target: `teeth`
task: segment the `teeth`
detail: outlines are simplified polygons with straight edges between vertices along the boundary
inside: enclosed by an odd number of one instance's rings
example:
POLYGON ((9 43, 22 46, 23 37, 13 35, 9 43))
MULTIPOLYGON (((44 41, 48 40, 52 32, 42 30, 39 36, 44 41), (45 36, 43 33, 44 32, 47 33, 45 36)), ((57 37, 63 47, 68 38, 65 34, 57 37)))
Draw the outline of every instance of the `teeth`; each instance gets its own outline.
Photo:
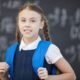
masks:
POLYGON ((23 30, 27 32, 31 32, 31 30, 23 30))

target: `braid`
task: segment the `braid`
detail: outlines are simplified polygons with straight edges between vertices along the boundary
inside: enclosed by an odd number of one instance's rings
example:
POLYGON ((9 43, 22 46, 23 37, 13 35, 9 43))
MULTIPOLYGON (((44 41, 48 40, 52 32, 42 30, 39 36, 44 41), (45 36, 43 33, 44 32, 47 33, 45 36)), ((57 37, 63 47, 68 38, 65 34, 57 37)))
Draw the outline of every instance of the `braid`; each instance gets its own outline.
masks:
POLYGON ((44 39, 48 41, 51 41, 49 34, 48 28, 48 24, 46 18, 44 21, 43 33, 44 39))
POLYGON ((20 39, 20 33, 18 28, 17 26, 16 33, 16 39, 19 43, 20 41, 21 37, 20 39))

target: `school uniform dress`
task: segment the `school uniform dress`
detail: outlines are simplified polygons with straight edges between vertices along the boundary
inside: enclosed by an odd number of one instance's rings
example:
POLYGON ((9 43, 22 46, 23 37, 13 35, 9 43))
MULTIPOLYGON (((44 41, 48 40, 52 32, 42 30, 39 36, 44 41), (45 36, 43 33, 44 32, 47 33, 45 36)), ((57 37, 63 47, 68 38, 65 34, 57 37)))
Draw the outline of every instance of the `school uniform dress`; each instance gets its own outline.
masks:
MULTIPOLYGON (((13 78, 11 79, 16 80, 40 80, 38 76, 34 71, 32 65, 32 58, 37 47, 39 42, 41 41, 41 39, 39 36, 38 39, 33 42, 29 44, 25 44, 22 38, 20 45, 19 43, 16 49, 13 62, 13 67, 14 65, 13 70, 13 78)), ((45 56, 44 67, 46 67, 48 71, 49 76, 51 73, 52 75, 52 70, 53 64, 57 62, 57 61, 63 57, 59 49, 56 45, 52 44, 49 46, 49 47, 45 56)))

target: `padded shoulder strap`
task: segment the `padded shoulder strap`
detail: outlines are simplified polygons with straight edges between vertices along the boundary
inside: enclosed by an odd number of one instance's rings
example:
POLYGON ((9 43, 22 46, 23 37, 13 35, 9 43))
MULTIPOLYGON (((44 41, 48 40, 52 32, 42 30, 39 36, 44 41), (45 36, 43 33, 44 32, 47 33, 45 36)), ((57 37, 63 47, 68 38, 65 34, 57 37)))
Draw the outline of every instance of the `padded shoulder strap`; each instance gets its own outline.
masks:
POLYGON ((37 75, 37 70, 39 67, 43 67, 45 55, 47 51, 49 46, 51 43, 52 42, 46 41, 40 41, 36 50, 33 56, 32 60, 32 64, 33 68, 37 75))
MULTIPOLYGON (((9 65, 10 66, 9 71, 11 78, 13 75, 13 60, 16 48, 18 44, 19 43, 16 43, 14 44, 10 47, 7 49, 6 56, 6 60, 5 58, 6 61, 9 65)), ((11 79, 10 78, 10 80, 11 80, 11 79)))

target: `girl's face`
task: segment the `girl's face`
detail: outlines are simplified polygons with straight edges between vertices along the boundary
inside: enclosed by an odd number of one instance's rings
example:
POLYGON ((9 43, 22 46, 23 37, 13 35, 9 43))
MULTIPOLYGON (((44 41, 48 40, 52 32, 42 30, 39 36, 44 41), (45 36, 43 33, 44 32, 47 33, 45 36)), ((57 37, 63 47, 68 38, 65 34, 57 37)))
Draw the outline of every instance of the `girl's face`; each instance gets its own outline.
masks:
POLYGON ((18 16, 18 23, 19 29, 21 33, 24 38, 34 38, 38 36, 39 30, 43 28, 44 24, 43 20, 42 22, 41 19, 41 15, 37 12, 32 10, 26 9, 25 9, 21 11, 18 16))

